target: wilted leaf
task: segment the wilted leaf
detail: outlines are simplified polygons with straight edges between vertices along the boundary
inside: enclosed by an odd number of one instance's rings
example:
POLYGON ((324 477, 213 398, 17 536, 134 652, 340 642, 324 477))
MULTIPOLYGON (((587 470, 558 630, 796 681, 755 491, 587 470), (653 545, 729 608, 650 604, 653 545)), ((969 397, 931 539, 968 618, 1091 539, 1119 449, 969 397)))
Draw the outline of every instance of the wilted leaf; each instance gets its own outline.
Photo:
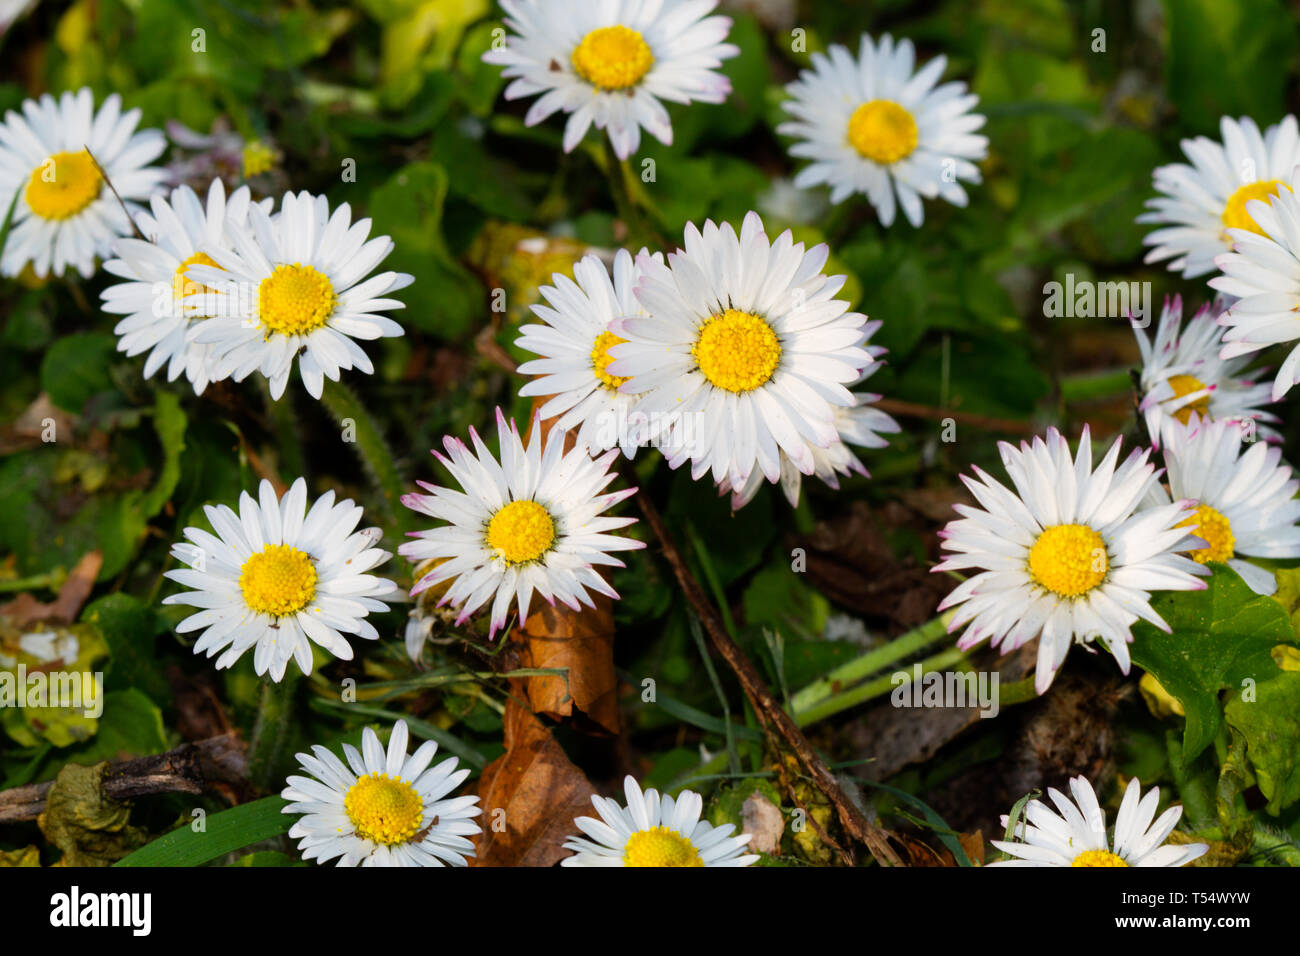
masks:
POLYGON ((25 628, 38 621, 61 623, 70 623, 75 620, 83 604, 91 592, 102 565, 102 552, 93 551, 82 557, 62 585, 56 602, 42 603, 29 594, 24 592, 8 603, 0 607, 0 617, 8 618, 12 625, 19 628, 25 628))
POLYGON ((507 702, 504 727, 506 753, 485 768, 477 787, 483 814, 480 819, 483 832, 476 838, 476 866, 552 866, 569 853, 561 846, 567 837, 578 834, 573 818, 593 812, 590 798, 595 792, 585 775, 572 763, 544 724, 512 699, 507 702))
POLYGON ((38 817, 38 824, 48 841, 63 851, 62 864, 66 866, 107 866, 127 855, 148 840, 145 831, 128 825, 130 808, 102 794, 103 774, 108 764, 101 763, 90 767, 69 763, 61 769, 47 795, 45 811, 38 817))

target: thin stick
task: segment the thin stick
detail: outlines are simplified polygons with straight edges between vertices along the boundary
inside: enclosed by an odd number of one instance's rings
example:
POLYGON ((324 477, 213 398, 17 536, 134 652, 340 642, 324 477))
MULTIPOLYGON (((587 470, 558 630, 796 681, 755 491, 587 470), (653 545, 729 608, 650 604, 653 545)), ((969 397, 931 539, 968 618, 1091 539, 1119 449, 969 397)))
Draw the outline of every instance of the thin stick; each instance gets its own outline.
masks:
POLYGON ((829 799, 846 833, 856 841, 864 845, 879 863, 891 865, 904 865, 889 843, 886 832, 869 821, 845 793, 825 763, 819 758, 793 720, 772 694, 753 664, 727 633, 717 610, 709 601, 678 550, 654 502, 643 489, 634 496, 641 511, 654 534, 686 597, 702 623, 715 648, 736 675, 766 734, 774 734, 791 750, 819 790, 829 799))
POLYGON ((148 241, 138 227, 125 203, 105 171, 87 145, 83 147, 92 161, 104 182, 108 186, 121 207, 136 237, 142 241, 148 241))
POLYGON ((894 399, 882 398, 875 401, 872 406, 888 413, 910 417, 941 421, 946 418, 981 429, 1014 434, 1036 434, 1037 426, 1031 422, 1013 420, 962 412, 894 399))
MULTIPOLYGON (((158 793, 201 793, 211 784, 242 780, 245 768, 244 745, 237 734, 230 733, 183 745, 163 754, 110 763, 103 774, 103 792, 105 796, 120 800, 158 793)), ((47 795, 54 782, 43 782, 0 791, 0 822, 16 822, 36 819, 45 809, 47 795)))

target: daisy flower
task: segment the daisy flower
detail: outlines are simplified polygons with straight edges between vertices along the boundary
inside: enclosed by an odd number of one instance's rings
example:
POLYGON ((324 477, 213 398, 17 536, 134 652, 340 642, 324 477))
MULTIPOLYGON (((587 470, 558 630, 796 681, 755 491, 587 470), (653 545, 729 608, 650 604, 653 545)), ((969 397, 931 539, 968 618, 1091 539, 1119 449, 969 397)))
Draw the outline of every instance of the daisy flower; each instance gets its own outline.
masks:
MULTIPOLYGON (((1300 201, 1288 188, 1268 203, 1256 199, 1247 203, 1247 210, 1263 234, 1241 229, 1232 230, 1235 251, 1218 256, 1214 261, 1223 274, 1210 280, 1209 285, 1223 293, 1237 298, 1220 317, 1219 323, 1226 327, 1220 357, 1227 359, 1249 354, 1275 344, 1290 343, 1300 338, 1295 317, 1300 308, 1300 201)), ((1273 382, 1271 397, 1276 402, 1300 380, 1300 345, 1296 345, 1280 365, 1273 382)))
MULTIPOLYGON (((882 397, 878 394, 854 392, 853 396, 855 403, 851 408, 835 407, 834 420, 839 439, 825 449, 813 448, 814 474, 833 489, 839 490, 839 476, 854 474, 869 477, 869 473, 849 447, 882 448, 889 446, 882 434, 901 432, 900 424, 888 414, 871 406, 882 397)), ((731 492, 731 508, 737 511, 750 501, 764 482, 763 472, 754 469, 745 485, 734 489, 726 479, 719 483, 720 493, 731 492)), ((783 452, 781 456, 780 485, 791 507, 797 507, 801 491, 802 475, 783 452)), ((879 370, 880 362, 874 361, 864 370, 856 386, 879 370)), ((881 324, 878 319, 864 326, 864 334, 869 338, 881 324)), ((866 349, 876 360, 887 351, 881 347, 867 345, 866 349)))
POLYGON ((650 420, 677 421, 666 455, 672 468, 690 459, 695 480, 711 470, 715 481, 743 488, 756 467, 773 483, 780 478, 782 451, 800 473, 813 474, 816 464, 813 452, 839 441, 834 409, 856 404, 848 389, 873 359, 865 347, 866 316, 848 310, 848 302, 835 298, 846 278, 821 273, 829 252, 825 243, 807 251, 786 231, 770 243, 757 212, 748 213, 738 236, 730 224, 686 227, 684 249, 669 255, 666 265, 642 255, 637 262, 643 274, 635 293, 647 316, 620 318, 610 328, 627 342, 612 347, 609 374, 625 379, 619 390, 642 397, 637 409, 650 420))
MULTIPOLYGON (((1088 780, 1081 775, 1070 779, 1071 799, 1052 787, 1047 791, 1057 811, 1036 799, 1025 804, 1026 823, 1018 823, 1015 834, 1019 842, 991 841, 992 845, 1017 859, 995 862, 987 866, 1112 867, 1180 867, 1205 854, 1209 848, 1205 843, 1164 844, 1182 815, 1182 807, 1174 804, 1156 819, 1160 788, 1154 787, 1142 798, 1137 777, 1129 780, 1118 812, 1113 833, 1113 848, 1107 837, 1105 815, 1088 780)), ((1001 818, 1004 828, 1009 823, 1007 815, 1001 818)))
POLYGON ((1238 423, 1225 421, 1211 422, 1193 416, 1187 428, 1172 433, 1164 452, 1169 488, 1167 493, 1157 483, 1148 499, 1154 504, 1167 504, 1170 496, 1195 502, 1196 513, 1187 523, 1206 546, 1190 552, 1197 563, 1219 562, 1231 566, 1256 593, 1270 596, 1277 589, 1274 574, 1235 555, 1269 558, 1300 558, 1300 501, 1295 498, 1300 482, 1293 477, 1292 469, 1281 461, 1282 450, 1278 446, 1255 442, 1242 454, 1242 429, 1238 423))
POLYGON ((895 41, 886 33, 877 43, 864 33, 856 61, 846 47, 833 44, 825 54, 813 53, 812 66, 785 88, 790 97, 782 106, 794 119, 779 125, 776 132, 797 140, 790 150, 792 156, 812 160, 793 180, 797 188, 828 184, 833 204, 860 192, 868 197, 884 226, 892 225, 899 205, 912 226, 920 226, 924 218, 922 199, 941 198, 957 206, 966 207, 968 198, 961 181, 980 183, 981 177, 975 162, 987 156, 988 138, 975 132, 984 126, 985 117, 971 111, 979 101, 961 81, 936 85, 945 70, 947 59, 941 55, 915 71, 915 50, 910 40, 895 41))
POLYGON ((94 274, 96 257, 108 257, 113 239, 131 233, 131 221, 105 180, 106 176, 132 214, 140 208, 130 201, 147 199, 165 180, 165 170, 147 166, 165 150, 166 140, 158 130, 135 131, 142 113, 138 108, 122 113, 120 96, 112 93, 96 112, 91 91, 87 86, 76 93, 64 92, 57 101, 51 94, 22 102, 21 113, 9 110, 0 126, 0 209, 7 211, 17 195, 10 231, 0 259, 0 273, 16 277, 30 261, 34 274, 41 279, 51 272, 60 278, 69 267, 88 279, 94 274))
MULTIPOLYGON (((1139 411, 1143 414, 1150 439, 1158 449, 1171 431, 1181 429, 1193 414, 1217 420, 1276 422, 1278 417, 1259 408, 1270 401, 1270 385, 1254 382, 1255 374, 1242 371, 1249 360, 1240 358, 1225 360, 1220 358, 1223 331, 1215 308, 1207 303, 1183 326, 1181 297, 1166 301, 1152 341, 1135 321, 1133 327, 1142 358, 1139 411)), ((1280 438, 1273 429, 1261 425, 1257 432, 1263 437, 1280 438)))
MULTIPOLYGON (((166 363, 168 381, 174 381, 183 371, 198 395, 213 378, 209 346, 193 343, 186 338, 189 327, 209 316, 181 303, 195 292, 214 292, 189 278, 186 271, 194 264, 216 265, 200 247, 229 247, 226 231, 227 222, 236 229, 244 225, 252 198, 248 186, 240 187, 227 199, 221 178, 211 181, 205 207, 188 185, 173 190, 170 199, 158 192, 151 199, 151 214, 140 212, 136 222, 147 241, 131 238, 116 239, 112 248, 117 257, 105 263, 104 270, 127 280, 107 288, 101 294, 105 312, 126 315, 113 329, 119 337, 118 350, 132 356, 148 352, 143 374, 147 379, 166 363)), ((261 201, 264 209, 269 209, 270 199, 261 201)))
POLYGON ((411 284, 413 276, 392 272, 369 275, 392 251, 395 243, 387 236, 370 238, 371 220, 352 221, 351 207, 345 202, 331 213, 327 199, 305 192, 284 194, 276 217, 256 205, 250 208, 246 227, 230 229, 230 249, 211 244, 203 250, 217 265, 191 265, 186 276, 220 294, 199 291, 186 298, 186 304, 213 316, 191 328, 191 341, 212 346, 217 375, 241 381, 255 370, 267 377, 273 399, 284 393, 296 357, 304 386, 313 397, 320 398, 325 377, 337 382, 342 369, 356 368, 370 375, 374 366, 356 341, 403 335, 402 327, 379 312, 405 307, 401 301, 384 297, 411 284))
POLYGON ((672 143, 672 123, 662 101, 722 103, 730 92, 730 80, 716 71, 724 59, 739 55, 739 48, 726 42, 732 20, 721 16, 708 16, 717 0, 665 0, 649 3, 633 0, 575 4, 564 0, 502 0, 506 24, 516 35, 508 36, 503 47, 485 52, 483 61, 504 67, 503 76, 513 80, 504 92, 508 100, 542 94, 525 115, 526 126, 538 124, 559 110, 569 115, 562 140, 565 152, 573 151, 591 125, 606 131, 617 157, 624 160, 638 150, 642 127, 666 146, 672 143))
POLYGON ((179 633, 204 629, 193 650, 211 657, 221 652, 216 668, 230 668, 248 648, 254 648, 254 671, 281 681, 291 657, 305 674, 312 671, 312 641, 342 660, 352 660, 353 652, 343 633, 376 640, 378 631, 364 619, 371 612, 387 612, 388 606, 376 598, 388 596, 396 589, 392 582, 366 573, 392 556, 377 546, 383 534, 377 527, 354 531, 364 511, 349 499, 337 503, 331 489, 306 510, 307 483, 299 477, 280 501, 269 481, 260 482, 258 501, 243 492, 238 515, 226 505, 203 508, 216 535, 188 526, 182 534, 191 544, 177 543, 170 553, 189 567, 166 572, 165 576, 192 590, 172 595, 162 602, 202 608, 176 626, 179 633))
POLYGON ((386 754, 375 732, 368 726, 363 732, 361 752, 348 743, 343 745, 346 764, 322 745, 312 746, 313 754, 299 753, 295 756, 307 776, 289 776, 281 796, 290 802, 282 812, 302 815, 289 831, 304 859, 323 863, 338 857, 338 866, 466 866, 475 849, 468 837, 482 832, 472 818, 481 813, 477 796, 447 797, 469 776, 469 769, 457 769, 458 761, 453 755, 429 769, 438 745, 428 740, 408 757, 408 728, 401 719, 392 728, 386 754))
MULTIPOLYGON (((612 322, 624 316, 646 316, 633 293, 642 273, 629 252, 620 249, 615 256, 612 279, 599 257, 589 254, 573 266, 574 281, 559 273, 552 275, 553 286, 543 286, 538 290, 549 305, 533 305, 532 310, 545 325, 524 325, 517 346, 542 357, 521 364, 518 372, 536 377, 519 390, 522 396, 552 396, 538 412, 545 421, 561 415, 555 426, 566 431, 577 427, 576 441, 596 453, 617 447, 630 459, 640 446, 655 440, 656 434, 634 411, 638 398, 619 390, 626 380, 606 371, 613 360, 609 348, 625 341, 609 329, 612 322)), ((646 260, 663 263, 662 253, 651 256, 643 249, 646 260)))
POLYGON ((609 533, 635 523, 635 518, 604 516, 602 512, 635 493, 635 488, 599 494, 617 475, 607 469, 620 454, 614 449, 593 460, 581 445, 565 452, 565 432, 553 427, 543 444, 537 418, 526 448, 513 422, 508 424, 498 408, 497 425, 501 458, 499 464, 474 429, 470 429, 473 451, 460 439, 445 437, 446 456, 432 452, 464 490, 460 491, 419 482, 429 495, 409 494, 402 498, 404 505, 448 524, 409 535, 418 539, 399 546, 399 553, 413 561, 446 558, 417 581, 411 596, 448 579, 455 579, 438 603, 459 608, 458 626, 492 597, 489 640, 505 625, 511 603, 517 603, 519 619, 525 620, 534 590, 552 605, 557 599, 575 611, 594 606, 589 590, 618 599, 595 566, 625 567, 608 552, 643 548, 645 543, 609 533))
POLYGON ((1287 190, 1294 170, 1300 162, 1300 135, 1295 117, 1289 115, 1262 135, 1252 118, 1221 118, 1222 144, 1203 136, 1182 141, 1182 150, 1192 164, 1176 163, 1155 168, 1153 176, 1155 188, 1161 195, 1146 202, 1150 210, 1138 217, 1137 222, 1162 225, 1144 238, 1144 244, 1153 247, 1146 256, 1147 263, 1168 260, 1168 268, 1190 278, 1214 270, 1216 256, 1233 249, 1234 229, 1262 235, 1260 224, 1249 207, 1252 201, 1265 200, 1287 190))
POLYGON ((600 817, 577 817, 574 825, 590 838, 573 836, 563 845, 575 854, 561 861, 561 866, 604 867, 731 867, 749 866, 759 859, 758 855, 742 853, 752 836, 746 833, 733 837, 734 824, 716 826, 700 819, 703 802, 700 794, 684 789, 676 799, 652 789, 643 792, 633 777, 628 775, 624 782, 627 807, 621 807, 615 800, 594 795, 591 799, 600 817))
POLYGON ((933 571, 979 569, 951 592, 938 609, 960 606, 950 621, 949 632, 968 625, 957 645, 966 650, 987 639, 1005 654, 1039 635, 1035 688, 1040 695, 1047 690, 1073 642, 1087 645, 1098 638, 1116 659, 1123 674, 1130 670, 1131 625, 1141 618, 1168 632, 1168 624, 1151 608, 1149 591, 1205 589, 1205 568, 1177 552, 1199 543, 1183 525, 1195 514, 1194 503, 1182 501, 1134 512, 1158 479, 1147 449, 1135 450, 1117 467, 1121 442, 1118 438, 1094 471, 1089 430, 1085 428, 1073 461, 1065 438, 1055 429, 1018 449, 1004 442, 998 445, 1015 492, 976 467, 977 480, 961 478, 982 507, 954 506, 961 516, 940 532, 942 547, 951 552, 933 571))

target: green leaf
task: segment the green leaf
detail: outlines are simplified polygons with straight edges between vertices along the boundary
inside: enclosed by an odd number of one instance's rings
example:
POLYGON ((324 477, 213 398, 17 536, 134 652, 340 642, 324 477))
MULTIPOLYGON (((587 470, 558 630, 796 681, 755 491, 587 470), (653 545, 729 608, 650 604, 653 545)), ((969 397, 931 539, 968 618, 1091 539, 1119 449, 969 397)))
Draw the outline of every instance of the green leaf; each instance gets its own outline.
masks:
POLYGON ((289 802, 278 796, 272 796, 206 816, 202 832, 195 832, 191 826, 186 826, 158 838, 118 862, 115 866, 132 867, 189 867, 201 865, 228 853, 286 833, 297 817, 282 812, 289 802))
POLYGON ((47 351, 41 366, 41 386, 57 406, 78 414, 90 398, 113 387, 109 371, 116 349, 116 338, 110 333, 84 332, 61 337, 47 351))
POLYGON ((447 172, 440 166, 430 162, 416 162, 403 167, 372 193, 370 207, 376 231, 391 235, 396 247, 385 263, 385 268, 415 275, 415 283, 399 294, 408 307, 397 319, 442 338, 451 339, 463 334, 479 321, 485 294, 479 281, 449 254, 442 233, 443 208, 448 188, 447 172))
POLYGON ((1189 131, 1217 136, 1220 116, 1251 116, 1261 127, 1278 121, 1285 111, 1285 95, 1300 36, 1300 27, 1284 0, 1235 0, 1229 4, 1216 0, 1164 0, 1170 38, 1166 72, 1169 93, 1189 131))
POLYGON ((1253 695, 1233 694, 1224 711, 1229 725, 1241 733, 1246 742, 1246 755, 1253 769, 1259 789, 1268 800, 1268 811, 1275 815, 1300 798, 1300 672, 1282 671, 1278 676, 1258 684, 1253 695))
POLYGON ((1240 690, 1248 679, 1260 685, 1282 673, 1270 653, 1276 644, 1295 643, 1295 636, 1284 609, 1273 599, 1255 594, 1230 567, 1213 564, 1208 589, 1192 592, 1161 592, 1152 600, 1152 607, 1172 629, 1169 635, 1143 621, 1133 626, 1132 661, 1151 673, 1167 691, 1181 702, 1187 715, 1183 744, 1185 760, 1190 761, 1212 742, 1221 725, 1220 690, 1240 690))
POLYGON ((153 422, 163 453, 162 466, 154 485, 141 499, 140 507, 145 517, 154 517, 170 498, 179 481, 181 473, 181 455, 185 448, 184 438, 187 424, 186 417, 175 394, 161 390, 156 393, 153 422))
POLYGON ((111 594, 92 603, 83 611, 82 621, 98 628, 109 648, 111 660, 106 678, 107 689, 114 690, 135 687, 152 699, 165 700, 169 695, 169 685, 163 674, 155 646, 155 639, 164 626, 155 610, 133 596, 122 593, 111 594))

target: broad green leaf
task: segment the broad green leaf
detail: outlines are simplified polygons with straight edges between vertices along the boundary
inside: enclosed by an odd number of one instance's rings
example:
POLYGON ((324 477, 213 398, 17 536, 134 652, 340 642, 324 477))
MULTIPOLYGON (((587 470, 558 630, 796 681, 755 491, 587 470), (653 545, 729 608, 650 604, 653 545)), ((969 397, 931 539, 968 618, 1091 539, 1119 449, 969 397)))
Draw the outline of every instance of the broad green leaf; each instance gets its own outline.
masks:
POLYGON ((111 690, 135 687, 154 700, 166 700, 170 691, 155 648, 155 639, 164 627, 154 608, 146 605, 136 597, 123 593, 108 595, 92 603, 83 611, 81 621, 98 628, 112 654, 106 678, 106 686, 111 690))
POLYGON ((111 333, 83 332, 65 336, 57 340, 46 353, 41 366, 41 385, 55 404, 71 412, 79 413, 92 396, 113 387, 109 372, 116 348, 116 339, 111 333))
POLYGON ((1218 137, 1219 118, 1223 116, 1251 116, 1261 127, 1278 121, 1285 111, 1285 95, 1289 80, 1288 73, 1300 44, 1300 24, 1284 0, 1234 0, 1229 4, 1218 0, 1164 0, 1169 33, 1166 72, 1169 94, 1187 131, 1218 137))
POLYGON ((1189 592, 1161 592, 1152 600, 1152 608, 1172 627, 1169 635, 1143 621, 1133 626, 1134 641, 1130 649, 1133 662, 1150 672, 1185 707, 1186 725, 1183 744, 1185 758, 1190 761, 1212 742, 1221 725, 1220 691, 1241 691, 1246 680, 1261 685, 1282 673, 1270 653, 1275 645, 1293 643, 1297 640, 1285 612, 1275 600, 1255 594, 1234 571, 1224 565, 1211 565, 1213 572, 1206 590, 1189 592))
POLYGON ((1268 811, 1274 815, 1300 798, 1300 672, 1283 671, 1272 679, 1259 683, 1253 695, 1234 694, 1226 705, 1225 715, 1229 725, 1239 731, 1246 741, 1246 755, 1252 767, 1260 790, 1268 801, 1268 811))
POLYGON ((385 261, 384 268, 414 274, 416 282, 396 295, 408 306, 394 316, 396 320, 445 339, 457 338, 479 321, 485 304, 485 292, 478 280, 450 255, 442 236, 443 206, 448 187, 446 171, 432 162, 416 162, 403 167, 372 194, 370 208, 376 231, 391 235, 396 249, 385 261))

